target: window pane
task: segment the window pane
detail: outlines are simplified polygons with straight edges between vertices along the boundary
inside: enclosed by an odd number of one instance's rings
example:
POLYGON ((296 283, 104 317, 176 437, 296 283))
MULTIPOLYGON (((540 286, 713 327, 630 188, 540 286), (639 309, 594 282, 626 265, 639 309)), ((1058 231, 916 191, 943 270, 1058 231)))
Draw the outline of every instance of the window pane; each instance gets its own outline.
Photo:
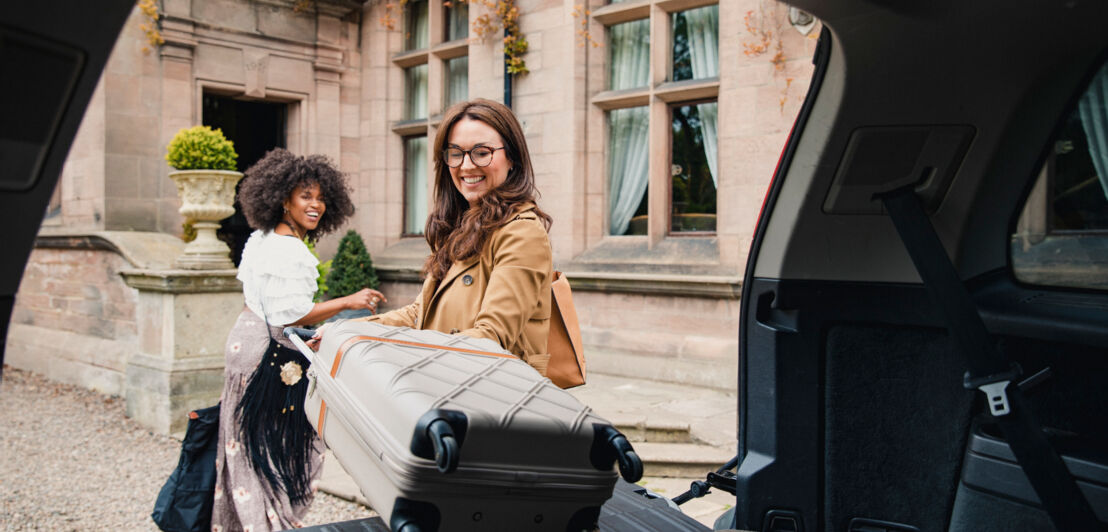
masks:
POLYGON ((467 38, 469 25, 468 20, 468 3, 455 0, 448 2, 444 2, 446 9, 446 41, 450 41, 467 38))
POLYGON ((675 81, 717 77, 719 73, 718 50, 718 4, 675 13, 672 16, 673 53, 672 78, 675 81))
POLYGON ((608 115, 609 135, 608 143, 609 209, 609 229, 611 235, 647 235, 647 202, 649 146, 648 131, 649 116, 647 106, 609 111, 608 115))
POLYGON ((405 139, 405 175, 404 234, 423 234, 428 212, 428 200, 427 196, 428 180, 427 138, 423 136, 405 139))
POLYGON ((455 103, 468 100, 468 56, 462 56, 457 58, 452 59, 447 62, 446 99, 445 103, 447 107, 455 103))
POLYGON ((649 82, 649 44, 650 36, 648 19, 634 21, 615 25, 608 28, 609 46, 609 90, 619 90, 647 86, 649 82))
POLYGON ((429 47, 428 10, 428 0, 409 0, 406 5, 405 38, 405 50, 415 50, 429 47))
POLYGON ((1105 267, 1108 262, 1108 66, 1102 68, 1078 103, 1077 107, 1065 121, 1019 219, 1011 244, 1013 272, 1018 279, 1030 283, 1061 286, 1108 289, 1108 272, 1105 267))
POLYGON ((428 64, 416 65, 405 70, 406 89, 405 94, 405 108, 404 119, 408 120, 426 118, 427 114, 427 90, 428 64))
POLYGON ((712 102, 674 107, 672 125, 672 159, 671 163, 672 193, 671 232, 716 231, 717 165, 717 145, 716 128, 717 104, 712 102))

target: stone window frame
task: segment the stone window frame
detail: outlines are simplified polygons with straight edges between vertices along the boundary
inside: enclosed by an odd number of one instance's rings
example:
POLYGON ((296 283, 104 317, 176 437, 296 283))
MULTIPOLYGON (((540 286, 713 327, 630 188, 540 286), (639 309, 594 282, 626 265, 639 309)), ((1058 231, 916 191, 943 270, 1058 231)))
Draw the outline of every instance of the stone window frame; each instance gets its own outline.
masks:
MULTIPOLYGON (((604 165, 594 176, 600 183, 588 189, 601 191, 600 201, 589 201, 590 208, 599 210, 598 215, 589 218, 600 221, 587 229, 591 240, 618 239, 645 239, 648 248, 655 248, 665 239, 714 238, 720 231, 709 233, 699 232, 691 233, 671 232, 670 210, 671 190, 670 162, 672 158, 671 135, 671 107, 696 102, 719 101, 720 77, 672 82, 672 13, 721 3, 717 0, 647 0, 608 4, 595 8, 591 15, 592 22, 603 29, 603 42, 607 42, 608 26, 648 18, 650 29, 650 66, 649 83, 646 87, 623 90, 607 90, 608 54, 601 53, 589 62, 591 68, 600 67, 601 76, 589 76, 587 89, 589 105, 589 137, 602 139, 604 165), (631 107, 648 107, 650 158, 648 166, 648 235, 610 235, 607 186, 607 146, 608 142, 607 111, 631 107)), ((727 208, 724 201, 717 204, 717 217, 727 208)), ((726 65, 720 64, 721 72, 726 65)))
MULTIPOLYGON (((202 124, 203 97, 207 94, 273 104, 284 104, 287 109, 285 136, 286 149, 293 153, 304 153, 309 143, 308 134, 310 130, 309 118, 306 108, 310 95, 305 93, 275 89, 268 89, 263 98, 251 97, 246 93, 244 85, 198 78, 195 82, 194 99, 191 111, 193 124, 202 124)), ((243 167, 238 171, 246 171, 243 167)))
MULTIPOLYGON (((404 51, 406 39, 400 39, 398 51, 391 56, 391 62, 401 79, 405 78, 407 68, 424 64, 428 65, 427 88, 427 117, 409 120, 402 118, 392 122, 391 129, 395 139, 401 146, 401 156, 407 158, 403 148, 406 139, 419 136, 427 136, 428 200, 433 202, 434 192, 434 181, 433 172, 435 155, 431 153, 436 132, 445 110, 447 63, 450 59, 469 55, 469 37, 446 41, 447 7, 442 0, 428 0, 428 20, 429 44, 427 48, 404 51)), ((411 238, 423 239, 423 235, 404 232, 404 220, 408 207, 408 199, 405 191, 401 211, 400 237, 404 239, 411 238)), ((406 165, 401 165, 401 182, 406 190, 406 165)), ((406 28, 408 23, 406 17, 401 26, 406 28)), ((472 22, 472 12, 470 12, 470 25, 472 22)))

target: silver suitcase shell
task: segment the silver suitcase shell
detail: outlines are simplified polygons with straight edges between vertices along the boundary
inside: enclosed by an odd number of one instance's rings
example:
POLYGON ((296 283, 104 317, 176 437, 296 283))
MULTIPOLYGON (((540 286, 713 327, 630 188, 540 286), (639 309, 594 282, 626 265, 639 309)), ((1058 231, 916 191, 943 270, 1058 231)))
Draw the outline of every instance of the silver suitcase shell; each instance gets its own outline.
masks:
POLYGON ((618 463, 625 478, 634 481, 641 477, 641 463, 624 437, 588 407, 491 341, 360 321, 344 321, 330 326, 316 354, 294 339, 313 363, 307 374, 311 380, 303 411, 370 503, 395 532, 423 530, 581 530, 594 528, 602 505, 610 497, 618 476, 612 465, 618 463))

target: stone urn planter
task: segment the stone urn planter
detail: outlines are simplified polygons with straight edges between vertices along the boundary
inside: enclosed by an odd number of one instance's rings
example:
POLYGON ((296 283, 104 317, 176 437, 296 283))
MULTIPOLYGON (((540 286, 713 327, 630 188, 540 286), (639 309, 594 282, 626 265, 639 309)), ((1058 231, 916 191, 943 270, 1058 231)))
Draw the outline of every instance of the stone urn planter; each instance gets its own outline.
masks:
POLYGON ((170 172, 169 176, 176 184, 178 193, 183 203, 178 212, 187 219, 192 220, 196 233, 196 238, 185 246, 184 252, 177 260, 178 267, 185 269, 227 269, 235 268, 229 257, 230 248, 216 237, 216 231, 220 226, 219 222, 235 213, 233 205, 237 182, 244 176, 241 172, 224 170, 179 170, 170 172))

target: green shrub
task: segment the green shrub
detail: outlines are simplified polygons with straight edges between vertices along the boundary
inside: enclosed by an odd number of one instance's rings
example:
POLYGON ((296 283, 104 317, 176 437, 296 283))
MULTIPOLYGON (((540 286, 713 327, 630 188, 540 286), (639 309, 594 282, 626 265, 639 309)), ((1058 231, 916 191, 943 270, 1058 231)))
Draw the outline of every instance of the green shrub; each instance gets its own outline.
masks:
POLYGON ((168 145, 166 159, 170 166, 178 170, 206 169, 211 170, 236 170, 237 154, 234 149, 232 142, 225 138, 220 129, 214 130, 207 126, 196 126, 179 130, 168 145))
MULTIPOLYGON (((317 266, 318 277, 317 280, 317 291, 313 298, 313 302, 321 302, 329 290, 327 279, 328 275, 331 269, 333 260, 330 259, 326 261, 321 261, 317 266)), ((319 256, 315 249, 314 243, 306 238, 303 240, 310 252, 319 260, 319 256)))
POLYGON ((380 284, 370 256, 365 247, 363 240, 355 230, 349 230, 341 240, 328 277, 327 282, 330 298, 342 297, 356 292, 366 287, 376 289, 380 284))

